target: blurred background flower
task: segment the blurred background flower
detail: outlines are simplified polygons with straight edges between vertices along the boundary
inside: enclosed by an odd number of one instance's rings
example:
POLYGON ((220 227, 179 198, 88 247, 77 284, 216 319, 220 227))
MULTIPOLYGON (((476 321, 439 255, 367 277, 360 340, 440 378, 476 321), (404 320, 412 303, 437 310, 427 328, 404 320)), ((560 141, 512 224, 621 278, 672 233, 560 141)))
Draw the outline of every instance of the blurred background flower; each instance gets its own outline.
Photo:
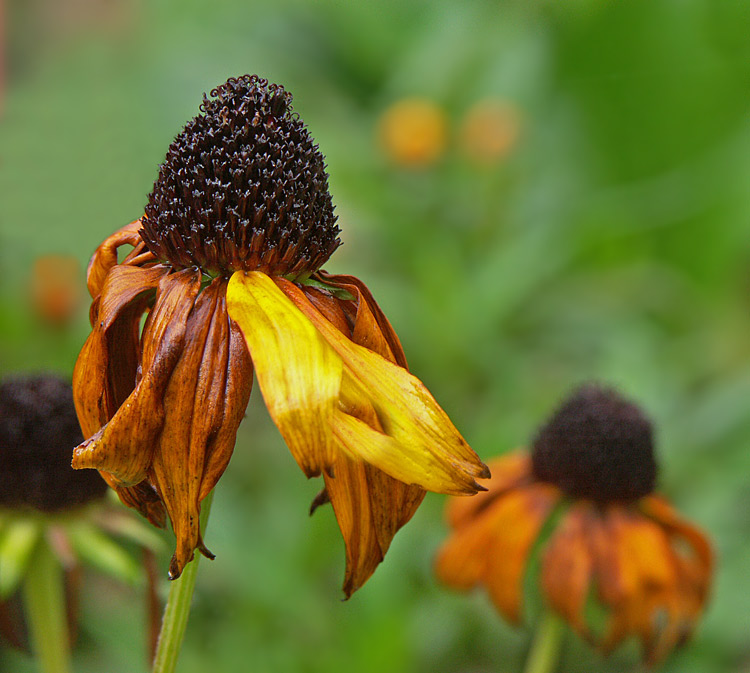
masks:
MULTIPOLYGON (((723 672, 748 666, 747 568, 750 563, 750 455, 750 338, 750 86, 749 7, 743 2, 636 0, 628 3, 411 0, 184 3, 176 0, 7 0, 7 84, 0 143, 0 372, 47 367, 68 374, 89 330, 84 309, 63 332, 42 328, 27 307, 26 282, 35 257, 50 253, 76 256, 82 269, 104 236, 142 213, 166 144, 195 112, 196 93, 244 72, 256 72, 294 91, 296 108, 324 150, 344 243, 327 271, 354 272, 368 285, 401 338, 413 373, 424 381, 470 444, 485 459, 526 440, 548 409, 577 381, 606 379, 650 409, 666 471, 662 485, 682 514, 713 534, 720 562, 713 598, 697 637, 667 662, 663 670, 723 672), (381 116, 396 101, 416 97, 430 100, 445 113, 446 143, 441 159, 425 170, 399 170, 376 143, 381 116), (518 138, 504 157, 488 167, 468 159, 462 148, 462 123, 472 106, 489 98, 510 103, 521 118, 518 138)), ((331 513, 303 516, 317 488, 303 480, 257 398, 250 403, 227 478, 212 511, 211 542, 223 565, 204 563, 181 663, 182 671, 254 669, 272 671, 515 671, 526 653, 528 636, 499 624, 488 599, 447 593, 431 583, 431 559, 444 535, 441 497, 429 495, 372 580, 345 605, 338 600, 343 564, 331 566, 331 548, 342 544, 331 513)), ((105 668, 130 673, 137 606, 117 611, 84 599, 84 618, 89 634, 120 634, 105 668)), ((632 660, 626 650, 605 661, 574 644, 564 653, 563 670, 622 671, 632 660)), ((95 657, 80 640, 78 671, 96 671, 95 657)), ((3 668, 24 673, 23 663, 5 658, 3 668)))
MULTIPOLYGON (((147 662, 152 652, 161 619, 161 604, 156 593, 153 565, 154 551, 162 548, 162 540, 132 515, 106 499, 107 485, 96 472, 77 472, 69 465, 73 447, 82 440, 69 383, 53 375, 9 377, 0 383, 0 645, 3 661, 8 657, 1 640, 33 654, 35 666, 44 673, 72 671, 69 653, 79 632, 79 597, 84 581, 84 571, 92 567, 132 589, 141 585, 145 587, 144 631, 147 637, 142 659, 147 662)), ((98 651, 106 653, 110 639, 96 644, 98 651)))
MULTIPOLYGON (((544 635, 545 613, 554 612, 588 642, 608 655, 627 638, 639 638, 644 661, 653 667, 690 639, 706 603, 713 573, 713 555, 710 542, 702 532, 680 517, 663 497, 653 493, 658 476, 651 423, 637 406, 621 397, 616 391, 589 383, 573 392, 538 432, 530 449, 513 452, 491 462, 492 478, 484 484, 488 490, 470 499, 451 498, 445 514, 453 532, 442 546, 436 560, 436 576, 453 589, 468 590, 482 584, 501 615, 515 625, 533 623, 543 647, 552 655, 546 668, 533 668, 530 662, 524 670, 555 670, 563 628, 556 636, 544 635), (543 607, 529 610, 530 598, 543 607)), ((530 661, 540 649, 533 647, 530 661)))
POLYGON ((29 298, 34 311, 38 318, 53 327, 67 327, 74 318, 83 298, 83 271, 76 257, 51 254, 41 256, 34 260, 29 286, 29 298))
POLYGON ((379 121, 379 133, 381 146, 384 153, 393 163, 408 167, 419 167, 428 165, 440 158, 446 146, 447 125, 444 113, 440 107, 428 99, 408 98, 394 103, 385 109, 379 121))

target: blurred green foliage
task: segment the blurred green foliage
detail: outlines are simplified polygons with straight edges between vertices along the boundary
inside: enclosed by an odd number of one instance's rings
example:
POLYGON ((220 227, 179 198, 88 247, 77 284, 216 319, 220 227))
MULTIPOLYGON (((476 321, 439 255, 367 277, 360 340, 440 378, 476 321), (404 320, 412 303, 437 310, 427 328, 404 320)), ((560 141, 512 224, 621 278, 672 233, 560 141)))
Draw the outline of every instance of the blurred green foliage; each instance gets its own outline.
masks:
MULTIPOLYGON (((693 642, 669 660, 663 670, 702 673, 748 670, 750 535, 750 299, 750 39, 750 3, 740 0, 504 2, 434 0, 223 2, 188 0, 10 0, 8 12, 8 76, 0 139, 0 372, 51 369, 69 373, 88 330, 85 305, 68 327, 49 328, 29 309, 28 282, 34 258, 51 253, 73 254, 82 266, 103 237, 139 216, 169 141, 196 111, 202 94, 232 75, 254 72, 284 84, 326 156, 345 243, 326 268, 357 275, 367 283, 400 334, 414 372, 426 382, 481 457, 488 458, 525 443, 562 395, 578 382, 594 378, 612 383, 643 403, 658 425, 662 489, 684 513, 712 533, 719 559, 713 601, 693 642), (436 164, 410 169, 390 163, 377 142, 377 121, 389 104, 411 95, 432 99, 448 116, 448 147, 436 164), (521 111, 520 135, 507 154, 491 165, 476 163, 462 151, 460 127, 469 107, 485 98, 506 101, 521 111)), ((446 593, 431 578, 431 558, 444 534, 441 497, 430 495, 411 523, 398 535, 381 569, 349 602, 342 603, 343 547, 332 513, 324 509, 308 520, 307 506, 321 484, 305 481, 266 415, 256 390, 229 469, 220 483, 206 540, 218 559, 203 565, 180 671, 517 671, 532 634, 503 625, 484 596, 446 593)), ((146 670, 141 648, 143 607, 125 590, 92 576, 86 591, 75 670, 125 672, 146 670)), ((626 648, 604 661, 571 635, 566 642, 564 671, 634 669, 635 648, 626 648)), ((33 671, 26 657, 2 651, 0 671, 33 671)))

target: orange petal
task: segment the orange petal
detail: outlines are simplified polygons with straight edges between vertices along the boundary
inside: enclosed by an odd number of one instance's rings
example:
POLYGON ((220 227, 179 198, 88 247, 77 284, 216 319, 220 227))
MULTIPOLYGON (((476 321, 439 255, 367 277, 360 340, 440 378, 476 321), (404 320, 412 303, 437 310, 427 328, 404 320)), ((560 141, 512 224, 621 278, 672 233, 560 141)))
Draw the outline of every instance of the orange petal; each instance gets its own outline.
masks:
POLYGON ((482 510, 489 506, 493 500, 508 490, 521 484, 530 483, 533 478, 531 471, 531 458, 528 452, 519 450, 492 460, 487 464, 492 474, 491 478, 482 484, 487 490, 469 498, 450 498, 446 510, 447 521, 451 527, 459 527, 471 520, 482 510))
POLYGON ((92 298, 100 294, 104 281, 111 270, 117 263, 117 249, 124 244, 135 246, 142 241, 139 232, 141 225, 140 219, 130 223, 110 236, 99 246, 90 260, 87 272, 87 285, 92 298))
POLYGON ((363 585, 383 559, 397 530, 409 520, 423 499, 425 491, 417 487, 409 486, 390 477, 376 468, 341 454, 335 460, 331 474, 324 473, 326 488, 345 542, 346 550, 346 570, 343 589, 347 597, 363 585))
POLYGON ((504 534, 510 526, 518 525, 517 521, 510 520, 505 507, 498 507, 504 498, 499 498, 450 535, 438 552, 435 565, 435 574, 440 582, 459 590, 468 590, 478 584, 486 575, 490 547, 494 536, 504 534))
POLYGON ((162 278, 159 284, 155 305, 147 320, 143 335, 143 378, 110 421, 98 432, 74 450, 73 465, 77 469, 91 467, 107 472, 119 481, 119 486, 130 486, 141 482, 146 476, 153 450, 163 427, 164 411, 162 404, 163 392, 183 347, 186 320, 200 287, 200 271, 186 270, 162 278))
POLYGON ((627 634, 639 635, 649 657, 662 642, 673 645, 675 641, 672 602, 677 590, 678 576, 673 554, 667 535, 659 526, 636 511, 621 505, 608 506, 603 520, 607 549, 605 554, 595 553, 602 600, 613 613, 601 646, 606 651, 612 650, 627 634))
POLYGON ((530 551, 542 527, 560 498, 559 490, 551 485, 542 483, 534 483, 527 487, 509 491, 506 495, 502 496, 492 505, 492 509, 501 509, 507 526, 504 530, 496 531, 487 552, 488 556, 485 579, 489 594, 499 611, 510 621, 515 624, 520 624, 522 617, 523 589, 523 579, 530 551))
POLYGON ((592 566, 587 530, 592 514, 592 504, 586 501, 580 501, 572 506, 565 514, 546 545, 542 559, 541 581, 545 594, 552 607, 558 611, 583 637, 591 635, 584 619, 584 609, 590 585, 592 566))
POLYGON ((139 341, 140 319, 151 300, 146 295, 155 289, 167 270, 163 267, 144 269, 136 267, 114 267, 104 283, 97 307, 94 328, 79 355, 73 372, 73 389, 76 408, 84 436, 89 437, 99 430, 112 416, 134 388, 139 356, 139 341), (118 367, 110 366, 110 359, 113 355, 117 357, 118 367))
POLYGON ((641 511, 646 515, 663 526, 670 536, 684 542, 692 552, 692 558, 679 557, 684 560, 685 571, 692 575, 692 582, 696 587, 702 601, 706 600, 714 566, 714 557, 711 545, 708 539, 702 531, 681 517, 663 498, 652 495, 641 499, 640 503, 641 511))

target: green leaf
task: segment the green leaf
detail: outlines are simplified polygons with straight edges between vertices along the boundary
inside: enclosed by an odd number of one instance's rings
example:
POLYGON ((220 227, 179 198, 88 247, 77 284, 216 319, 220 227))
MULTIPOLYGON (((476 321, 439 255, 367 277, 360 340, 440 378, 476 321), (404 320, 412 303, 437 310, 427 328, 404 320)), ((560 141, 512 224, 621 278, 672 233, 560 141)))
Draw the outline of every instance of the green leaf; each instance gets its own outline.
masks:
POLYGON ((14 591, 24 574, 33 550, 41 533, 41 525, 39 521, 29 518, 19 518, 7 522, 0 533, 0 599, 6 598, 14 591))
POLYGON ((78 521, 67 526, 67 530, 70 541, 76 554, 82 561, 87 562, 96 567, 105 573, 113 576, 120 580, 130 584, 138 584, 142 581, 143 575, 139 563, 134 560, 127 551, 93 525, 87 522, 78 521))

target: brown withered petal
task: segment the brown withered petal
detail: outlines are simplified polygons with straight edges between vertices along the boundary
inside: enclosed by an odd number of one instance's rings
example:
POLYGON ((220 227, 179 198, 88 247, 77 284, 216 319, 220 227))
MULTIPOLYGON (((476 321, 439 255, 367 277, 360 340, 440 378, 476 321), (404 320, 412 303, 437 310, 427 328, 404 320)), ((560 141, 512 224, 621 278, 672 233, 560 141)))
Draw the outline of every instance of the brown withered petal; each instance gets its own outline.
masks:
MULTIPOLYGON (((177 578, 197 547, 204 551, 198 525, 200 503, 222 474, 231 456, 237 429, 248 401, 252 382, 252 369, 248 353, 235 325, 231 323, 226 310, 226 279, 216 279, 201 292, 201 274, 196 268, 165 274, 156 266, 140 270, 138 289, 126 288, 119 292, 133 302, 156 282, 156 297, 143 329, 141 369, 142 375, 132 392, 108 422, 75 451, 74 466, 98 468, 119 490, 128 489, 120 495, 126 503, 147 511, 159 500, 166 507, 177 538, 177 547, 169 575, 177 578), (156 491, 158 498, 148 497, 153 489, 145 488, 146 478, 156 491)), ((102 313, 108 305, 106 291, 113 275, 137 276, 132 267, 115 267, 103 285, 98 311, 102 313)), ((81 383, 81 417, 93 416, 85 385, 81 383)), ((80 362, 82 372, 94 364, 92 353, 84 349, 80 362)), ((138 322, 143 311, 134 310, 138 322)))
POLYGON ((168 411, 151 468, 154 483, 164 501, 175 531, 177 546, 169 575, 176 578, 192 558, 194 549, 202 546, 198 522, 201 500, 210 492, 228 464, 234 445, 236 432, 249 399, 252 380, 252 369, 246 350, 239 350, 236 343, 231 357, 230 327, 225 301, 226 279, 215 279, 198 297, 187 321, 185 346, 164 393, 164 406, 168 411))
POLYGON ((159 282, 155 305, 148 317, 143 333, 142 379, 109 422, 94 435, 78 447, 74 453, 73 466, 77 468, 94 468, 106 471, 119 481, 121 486, 133 486, 146 478, 152 455, 163 429, 165 410, 163 402, 164 392, 184 346, 187 319, 200 287, 200 271, 190 269, 164 276, 159 282))
POLYGON ((118 263, 117 249, 124 245, 131 245, 136 250, 145 247, 139 233, 141 226, 141 220, 139 219, 123 227, 110 236, 99 246, 89 262, 87 273, 87 287, 92 298, 96 298, 101 293, 104 282, 108 274, 118 263))

